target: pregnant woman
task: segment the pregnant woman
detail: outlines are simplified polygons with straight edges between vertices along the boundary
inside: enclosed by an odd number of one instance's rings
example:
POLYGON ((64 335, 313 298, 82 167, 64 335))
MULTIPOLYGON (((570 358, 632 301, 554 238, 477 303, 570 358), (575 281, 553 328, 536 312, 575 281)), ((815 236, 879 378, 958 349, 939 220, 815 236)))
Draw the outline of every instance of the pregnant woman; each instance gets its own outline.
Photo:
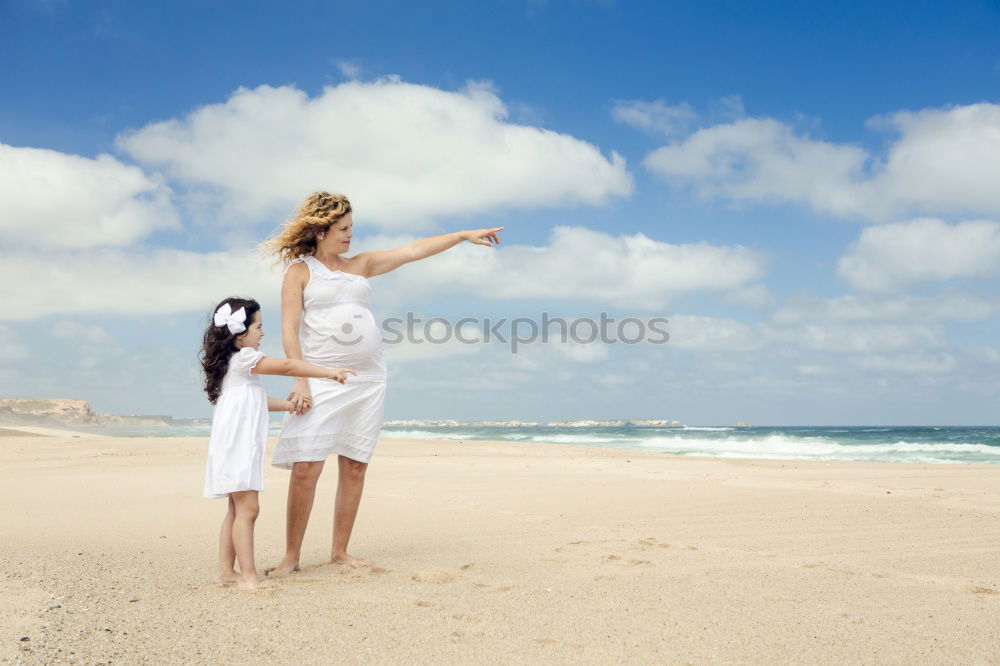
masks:
POLYGON ((286 552, 281 564, 265 573, 281 576, 298 570, 302 543, 315 496, 316 485, 328 456, 336 453, 339 477, 334 512, 334 527, 331 561, 357 568, 372 564, 349 554, 347 548, 359 506, 366 470, 382 427, 386 377, 380 330, 369 309, 372 287, 369 278, 390 272, 402 265, 437 254, 464 241, 492 247, 499 242, 499 228, 464 231, 421 239, 392 250, 365 252, 352 257, 343 256, 349 249, 353 233, 352 206, 344 195, 317 192, 305 199, 296 216, 265 246, 287 265, 282 286, 282 332, 285 356, 331 367, 349 368, 357 372, 343 384, 322 379, 297 379, 289 397, 296 411, 287 415, 271 462, 275 466, 291 470, 287 503, 286 552))

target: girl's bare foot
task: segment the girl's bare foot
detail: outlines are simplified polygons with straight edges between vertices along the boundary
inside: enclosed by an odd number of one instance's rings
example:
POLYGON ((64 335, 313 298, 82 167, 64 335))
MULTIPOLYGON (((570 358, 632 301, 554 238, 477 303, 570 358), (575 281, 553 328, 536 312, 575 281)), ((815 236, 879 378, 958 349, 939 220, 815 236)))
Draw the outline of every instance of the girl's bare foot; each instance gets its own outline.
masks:
POLYGON ((346 553, 336 554, 332 556, 331 561, 338 564, 349 566, 356 569, 369 567, 373 566, 371 562, 353 556, 346 553))
POLYGON ((261 583, 260 579, 257 577, 256 572, 245 576, 241 575, 238 579, 238 588, 244 590, 256 590, 260 587, 261 583))
POLYGON ((272 577, 280 577, 285 576, 300 570, 298 559, 291 560, 286 556, 279 565, 265 570, 265 576, 272 577))
POLYGON ((212 583, 221 585, 236 583, 239 578, 239 574, 231 570, 232 571, 221 572, 217 572, 213 578, 212 583))

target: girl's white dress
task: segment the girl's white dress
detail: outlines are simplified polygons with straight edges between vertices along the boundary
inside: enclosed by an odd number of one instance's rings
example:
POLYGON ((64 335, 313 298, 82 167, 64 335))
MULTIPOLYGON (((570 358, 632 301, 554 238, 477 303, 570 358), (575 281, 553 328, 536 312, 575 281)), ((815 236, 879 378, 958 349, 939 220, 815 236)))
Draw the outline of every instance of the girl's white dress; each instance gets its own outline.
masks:
POLYGON ((205 497, 212 498, 226 497, 230 492, 251 490, 262 491, 268 420, 267 395, 259 377, 251 371, 264 355, 256 349, 244 347, 230 357, 228 368, 223 380, 221 392, 214 409, 206 470, 205 497))
POLYGON ((289 470, 295 462, 324 460, 333 453, 366 463, 371 459, 382 426, 387 375, 380 330, 369 308, 372 286, 364 276, 329 269, 313 256, 300 257, 292 263, 304 262, 310 270, 310 279, 303 292, 303 313, 300 326, 300 340, 304 361, 333 368, 347 368, 357 371, 357 376, 349 375, 344 385, 334 380, 308 378, 313 400, 312 410, 301 416, 287 412, 273 455, 272 465, 289 470))

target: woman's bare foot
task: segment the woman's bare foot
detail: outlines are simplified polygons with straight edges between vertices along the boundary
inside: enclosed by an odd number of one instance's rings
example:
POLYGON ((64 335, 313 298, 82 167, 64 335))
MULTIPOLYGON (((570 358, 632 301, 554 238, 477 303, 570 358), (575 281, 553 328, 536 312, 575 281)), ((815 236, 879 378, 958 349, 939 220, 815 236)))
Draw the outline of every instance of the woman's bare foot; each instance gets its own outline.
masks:
POLYGON ((213 578, 212 583, 221 585, 236 583, 239 578, 239 574, 232 570, 231 571, 221 572, 217 572, 213 578))
POLYGON ((371 562, 353 556, 346 553, 336 554, 332 556, 331 561, 338 564, 349 566, 356 569, 369 567, 373 566, 371 562))
POLYGON ((286 556, 276 567, 265 569, 265 576, 270 577, 280 577, 288 575, 292 573, 300 571, 299 563, 297 559, 291 560, 286 556))
POLYGON ((255 572, 246 576, 240 575, 237 582, 239 589, 246 590, 256 590, 261 586, 261 582, 255 572))

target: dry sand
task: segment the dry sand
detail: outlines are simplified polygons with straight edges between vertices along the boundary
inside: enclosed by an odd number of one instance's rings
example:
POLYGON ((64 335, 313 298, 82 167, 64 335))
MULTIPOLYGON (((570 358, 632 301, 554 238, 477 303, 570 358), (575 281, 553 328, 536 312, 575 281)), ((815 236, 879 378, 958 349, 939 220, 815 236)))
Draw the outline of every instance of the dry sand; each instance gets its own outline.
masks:
MULTIPOLYGON (((299 574, 271 582, 257 594, 209 584, 224 502, 201 499, 206 439, 130 439, 61 436, 0 438, 0 566, 0 659, 14 662, 285 663, 655 663, 754 662, 839 663, 1000 663, 1000 466, 982 466, 717 460, 569 446, 506 443, 382 440, 372 464, 350 551, 377 564, 361 573, 328 563, 336 468, 322 477, 299 574)), ((274 565, 282 554, 287 473, 269 467, 257 533, 258 567, 274 565)))

